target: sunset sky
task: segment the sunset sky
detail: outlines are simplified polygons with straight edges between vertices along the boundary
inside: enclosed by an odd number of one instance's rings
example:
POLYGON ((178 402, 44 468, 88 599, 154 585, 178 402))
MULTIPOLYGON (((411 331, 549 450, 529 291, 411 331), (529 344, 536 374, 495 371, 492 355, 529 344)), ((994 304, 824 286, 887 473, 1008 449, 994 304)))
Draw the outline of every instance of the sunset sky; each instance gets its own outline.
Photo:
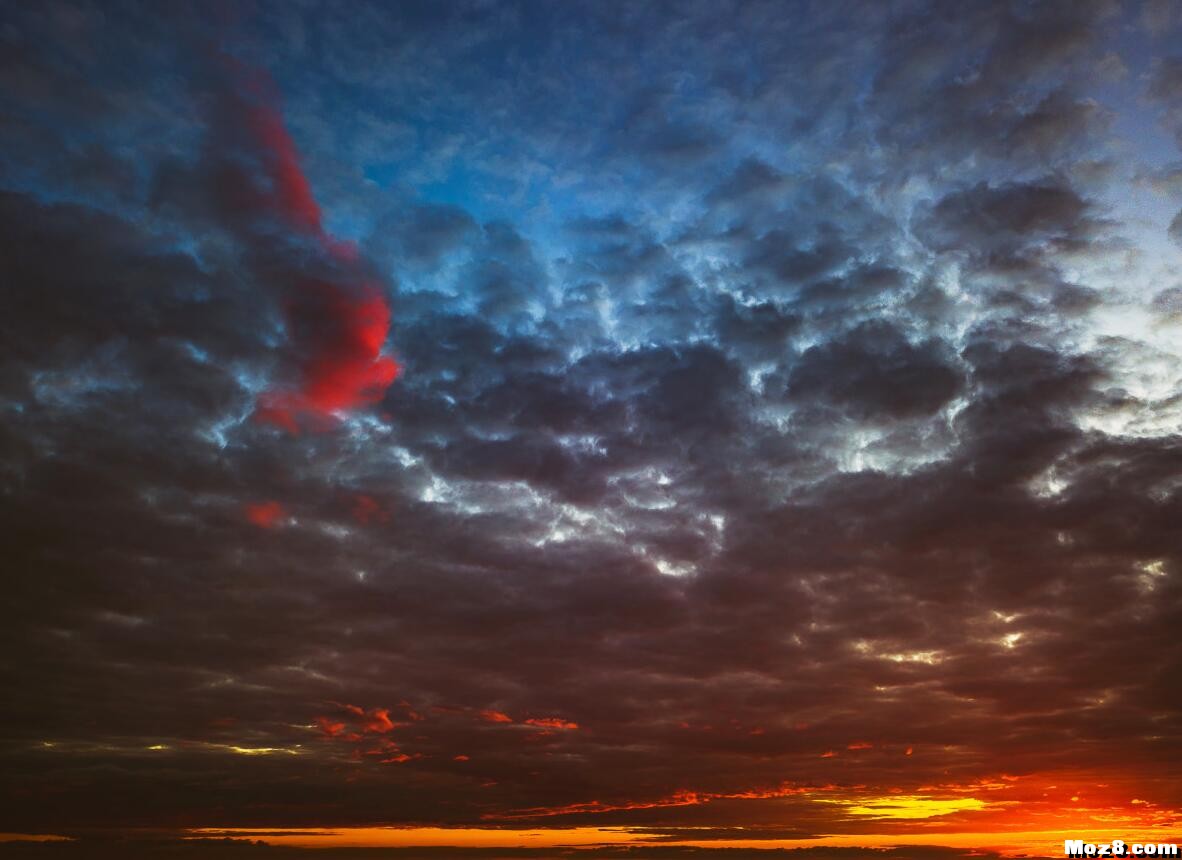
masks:
POLYGON ((1182 2, 711 1, 3 2, 0 8, 0 510, 5 591, 0 629, 0 843, 0 857, 378 857, 865 857, 1061 856, 1064 838, 1182 840, 1182 2))

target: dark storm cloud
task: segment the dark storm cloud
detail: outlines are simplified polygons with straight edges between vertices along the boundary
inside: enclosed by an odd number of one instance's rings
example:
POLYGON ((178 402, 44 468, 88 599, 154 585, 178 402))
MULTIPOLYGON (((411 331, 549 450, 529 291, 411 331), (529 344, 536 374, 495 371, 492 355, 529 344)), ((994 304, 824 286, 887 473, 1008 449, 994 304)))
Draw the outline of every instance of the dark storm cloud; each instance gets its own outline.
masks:
POLYGON ((1182 99, 1182 58, 1176 57, 1168 57, 1160 60, 1156 63, 1151 75, 1147 92, 1151 98, 1168 103, 1182 99))
POLYGON ((1004 132, 1002 147, 1007 155, 1050 160, 1104 130, 1112 116, 1093 100, 1074 98, 1064 90, 1055 90, 1030 110, 1019 115, 1011 127, 1004 132))
POLYGON ((805 351, 793 366, 787 381, 787 397, 794 402, 816 400, 833 405, 857 418, 868 419, 930 414, 946 404, 960 389, 960 378, 946 346, 935 340, 913 347, 898 329, 882 323, 865 323, 842 336, 805 351))
POLYGON ((1100 301, 1097 291, 1085 285, 1069 281, 1067 272, 1081 261, 1115 249, 1111 222, 1100 215, 1095 204, 1072 187, 1058 180, 1037 180, 1032 182, 991 185, 984 183, 948 194, 914 220, 916 234, 932 249, 963 261, 967 282, 983 292, 988 301, 1002 310, 1007 307, 1030 319, 1045 310, 1058 317, 1069 317, 1092 308, 1100 301))
POLYGON ((975 4, 962 10, 918 8, 898 16, 892 24, 889 43, 873 85, 881 132, 889 141, 912 151, 903 158, 935 156, 951 167, 974 156, 1009 160, 1012 169, 1053 162, 1078 154, 1106 125, 1108 112, 1094 102, 1069 93, 1072 82, 1094 77, 1098 42, 1119 8, 1112 2, 1048 2, 1033 4, 975 4))
POLYGON ((237 385, 226 369, 235 362, 260 359, 254 331, 267 309, 256 296, 227 284, 215 285, 226 274, 200 266, 193 258, 137 226, 105 213, 72 204, 42 205, 26 195, 6 193, 0 201, 0 217, 4 224, 3 276, 8 283, 40 285, 29 289, 6 291, 4 352, 9 384, 27 386, 61 373, 61 383, 85 390, 87 374, 96 375, 94 396, 102 398, 102 374, 112 374, 111 385, 151 386, 167 400, 159 404, 186 411, 193 417, 215 418, 231 407, 237 385), (210 362, 203 354, 217 354, 219 363, 210 362))
POLYGON ((508 224, 496 222, 484 225, 483 241, 475 251, 476 258, 461 278, 470 285, 476 304, 476 310, 483 317, 508 322, 530 315, 531 311, 542 312, 545 295, 545 277, 534 257, 527 241, 508 224))
POLYGON ((477 227, 469 213, 457 207, 427 204, 402 207, 379 224, 374 233, 374 244, 378 245, 393 265, 408 266, 429 270, 439 265, 450 254, 466 247, 473 240, 477 227))
POLYGON ((1007 256, 1029 246, 1053 243, 1060 248, 1068 248, 1087 240, 1092 222, 1088 218, 1088 204, 1073 189, 1055 184, 1012 184, 994 187, 981 183, 974 187, 946 196, 935 205, 920 227, 933 248, 944 251, 967 249, 990 257, 1007 256))
POLYGON ((725 294, 719 297, 719 308, 714 317, 719 343, 740 353, 749 361, 776 360, 784 353, 789 337, 800 329, 803 320, 798 314, 787 311, 769 301, 763 301, 750 305, 740 304, 731 296, 725 294))
MULTIPOLYGON (((670 7, 440 4, 260 7, 225 23, 134 5, 13 18, 4 105, 21 133, 5 156, 0 307, 0 516, 9 540, 3 714, 0 832, 143 826, 630 825, 662 838, 798 837, 904 827, 847 811, 854 801, 897 793, 1068 804, 1038 795, 1105 780, 1162 811, 1177 807, 1179 492, 1176 263, 1149 254, 1118 190, 1136 178, 1170 191, 1169 166, 1148 158, 1094 180, 1128 107, 1088 70, 1115 52, 1133 67, 1130 18, 1109 3, 1050 3, 785 6, 759 3, 670 7), (324 432, 292 436, 250 418, 276 379, 298 389, 338 342, 333 302, 300 301, 308 282, 372 289, 394 305, 388 345, 404 372, 382 397, 348 398, 324 432), (277 80, 264 101, 212 51, 151 49, 181 27, 277 80), (93 101, 67 83, 95 81, 93 101)), ((1169 113, 1171 60, 1161 58, 1122 83, 1169 113)), ((969 830, 981 819, 964 811, 942 821, 969 830)))

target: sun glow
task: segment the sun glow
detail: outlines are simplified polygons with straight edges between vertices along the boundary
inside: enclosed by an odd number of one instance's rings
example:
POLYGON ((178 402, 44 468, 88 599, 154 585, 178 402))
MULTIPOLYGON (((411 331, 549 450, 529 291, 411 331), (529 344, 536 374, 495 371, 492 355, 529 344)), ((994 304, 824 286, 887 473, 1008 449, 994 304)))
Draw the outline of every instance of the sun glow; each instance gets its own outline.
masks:
POLYGON ((870 799, 854 803, 843 801, 834 801, 845 804, 846 812, 855 815, 883 819, 925 819, 957 812, 970 811, 979 811, 987 808, 988 804, 976 798, 968 797, 945 799, 938 799, 920 795, 895 795, 870 799))
POLYGON ((405 827, 366 827, 362 828, 307 828, 286 832, 279 830, 200 828, 189 831, 190 838, 260 838, 270 845, 309 848, 447 847, 475 848, 548 848, 635 843, 652 838, 643 833, 634 833, 622 828, 585 827, 521 830, 485 828, 405 827))

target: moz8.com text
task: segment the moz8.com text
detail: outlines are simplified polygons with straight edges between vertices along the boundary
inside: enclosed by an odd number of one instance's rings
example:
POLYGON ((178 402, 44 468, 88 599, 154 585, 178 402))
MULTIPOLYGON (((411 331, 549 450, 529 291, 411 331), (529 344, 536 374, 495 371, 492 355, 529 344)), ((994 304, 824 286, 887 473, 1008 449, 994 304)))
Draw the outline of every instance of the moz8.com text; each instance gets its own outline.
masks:
POLYGON ((1078 858, 1117 857, 1179 857, 1179 846, 1175 843, 1129 843, 1116 838, 1111 843, 1092 843, 1077 839, 1073 840, 1064 840, 1064 852, 1067 857, 1078 858))

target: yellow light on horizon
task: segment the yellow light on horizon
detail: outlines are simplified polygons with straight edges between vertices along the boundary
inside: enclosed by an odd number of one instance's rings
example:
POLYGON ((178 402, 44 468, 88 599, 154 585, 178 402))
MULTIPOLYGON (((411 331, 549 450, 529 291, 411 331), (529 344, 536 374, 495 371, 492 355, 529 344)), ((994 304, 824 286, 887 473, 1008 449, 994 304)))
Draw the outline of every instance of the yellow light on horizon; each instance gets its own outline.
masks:
POLYGON ((883 797, 871 798, 856 802, 837 800, 823 802, 837 803, 845 806, 846 811, 854 815, 883 819, 925 819, 965 811, 978 811, 986 809, 988 804, 976 798, 971 797, 939 799, 921 795, 892 795, 883 797))
POLYGON ((234 828, 199 828, 188 831, 190 838, 261 838, 270 845, 306 848, 328 847, 341 848, 394 847, 476 847, 484 848, 559 847, 624 844, 652 840, 648 833, 634 833, 622 828, 585 827, 522 830, 487 828, 406 827, 309 828, 285 833, 281 831, 234 828))

